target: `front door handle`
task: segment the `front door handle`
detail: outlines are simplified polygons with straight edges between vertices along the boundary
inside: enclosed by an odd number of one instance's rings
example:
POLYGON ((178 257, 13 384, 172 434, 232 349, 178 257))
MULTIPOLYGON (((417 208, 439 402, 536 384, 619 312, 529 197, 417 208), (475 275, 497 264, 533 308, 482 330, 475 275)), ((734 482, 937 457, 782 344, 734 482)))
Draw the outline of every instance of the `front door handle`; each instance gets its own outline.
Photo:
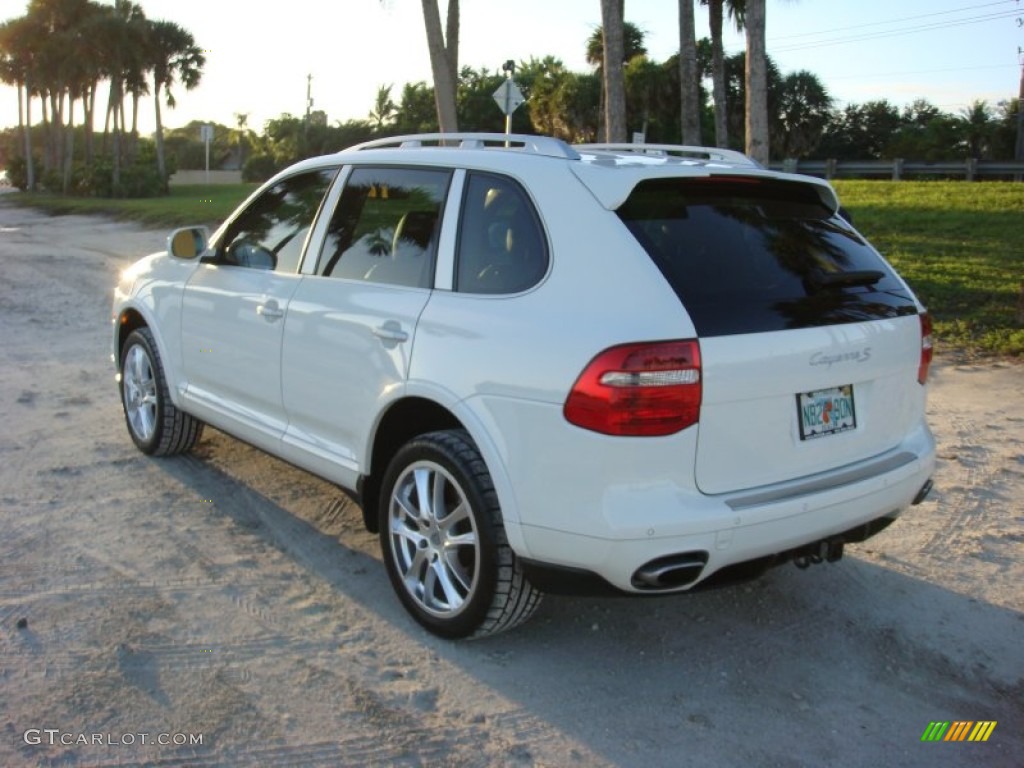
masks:
POLYGON ((271 300, 266 303, 257 305, 256 311, 258 315, 271 322, 278 320, 284 316, 284 310, 279 307, 278 303, 274 300, 271 300))
POLYGON ((409 336, 396 321, 387 321, 384 324, 373 329, 374 335, 383 340, 395 342, 404 342, 408 340, 409 336))

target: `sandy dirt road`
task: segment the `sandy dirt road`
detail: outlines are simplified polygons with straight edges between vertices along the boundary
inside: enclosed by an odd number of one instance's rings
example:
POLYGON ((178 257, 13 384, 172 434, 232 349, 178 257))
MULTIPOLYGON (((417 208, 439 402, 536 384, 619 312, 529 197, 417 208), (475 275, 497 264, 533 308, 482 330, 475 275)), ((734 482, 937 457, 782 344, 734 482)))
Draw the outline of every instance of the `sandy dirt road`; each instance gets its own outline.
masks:
POLYGON ((933 497, 834 566, 778 569, 753 585, 653 601, 548 598, 533 621, 514 632, 480 642, 446 643, 425 633, 403 613, 387 582, 374 538, 362 530, 358 511, 334 488, 211 429, 190 457, 154 461, 136 452, 125 431, 108 354, 109 303, 115 274, 138 256, 161 248, 164 234, 93 218, 56 218, 0 204, 0 766, 745 766, 1022 766, 1024 754, 1024 367, 995 363, 961 366, 940 359, 932 384, 931 413, 942 454, 933 497), (921 743, 927 725, 936 721, 998 721, 987 743, 921 743))

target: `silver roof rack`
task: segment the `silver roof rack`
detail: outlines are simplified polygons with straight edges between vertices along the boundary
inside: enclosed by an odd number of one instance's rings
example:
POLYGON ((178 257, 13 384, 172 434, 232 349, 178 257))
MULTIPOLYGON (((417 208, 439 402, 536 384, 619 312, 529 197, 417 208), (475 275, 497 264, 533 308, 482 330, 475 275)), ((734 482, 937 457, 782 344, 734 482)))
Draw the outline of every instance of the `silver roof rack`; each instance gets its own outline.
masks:
POLYGON ((573 145, 578 151, 601 151, 660 156, 669 156, 692 157, 709 160, 727 162, 739 165, 761 167, 758 163, 740 152, 734 150, 712 147, 660 144, 608 143, 591 143, 573 145))
POLYGON ((579 154, 569 145, 559 139, 547 136, 515 134, 487 133, 433 133, 397 136, 368 141, 354 146, 350 150, 358 150, 392 148, 414 148, 423 147, 481 149, 488 148, 517 150, 545 156, 566 159, 579 159, 579 154))

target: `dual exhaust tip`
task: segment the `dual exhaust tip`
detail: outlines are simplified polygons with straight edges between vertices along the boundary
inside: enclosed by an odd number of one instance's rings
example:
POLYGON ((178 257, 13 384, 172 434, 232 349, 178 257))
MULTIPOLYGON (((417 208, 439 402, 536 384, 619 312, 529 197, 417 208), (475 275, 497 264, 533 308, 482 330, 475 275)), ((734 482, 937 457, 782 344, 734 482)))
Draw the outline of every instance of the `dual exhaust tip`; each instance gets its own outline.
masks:
POLYGON ((655 559, 637 569, 631 579, 632 586, 637 589, 652 591, 668 590, 686 586, 697 581, 708 561, 708 552, 696 551, 669 555, 655 559))

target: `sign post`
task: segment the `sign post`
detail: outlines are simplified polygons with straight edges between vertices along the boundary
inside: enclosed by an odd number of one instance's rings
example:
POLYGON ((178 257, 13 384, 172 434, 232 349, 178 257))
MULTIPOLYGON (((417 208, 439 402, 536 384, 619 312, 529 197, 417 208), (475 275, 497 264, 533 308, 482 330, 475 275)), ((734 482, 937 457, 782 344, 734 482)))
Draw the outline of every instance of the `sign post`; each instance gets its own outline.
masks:
POLYGON ((505 128, 506 136, 511 134, 511 117, 514 112, 526 99, 513 79, 515 65, 514 61, 510 60, 503 65, 503 69, 507 74, 507 78, 494 92, 493 97, 499 108, 506 115, 505 128))
POLYGON ((205 180, 207 185, 209 184, 210 146, 213 140, 213 124, 203 124, 200 129, 200 138, 205 145, 205 180))

